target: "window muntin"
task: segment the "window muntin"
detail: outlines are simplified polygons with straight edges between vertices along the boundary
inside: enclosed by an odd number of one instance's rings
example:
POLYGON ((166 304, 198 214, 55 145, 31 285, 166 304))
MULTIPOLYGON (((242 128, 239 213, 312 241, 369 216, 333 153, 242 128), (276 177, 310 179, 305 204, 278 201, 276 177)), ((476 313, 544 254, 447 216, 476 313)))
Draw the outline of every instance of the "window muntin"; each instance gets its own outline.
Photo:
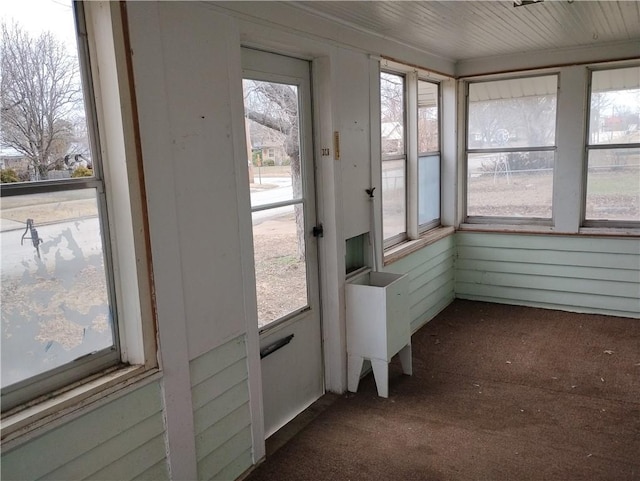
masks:
POLYGON ((406 188, 406 137, 405 126, 406 112, 405 89, 405 76, 387 72, 380 73, 381 132, 382 172, 382 204, 383 236, 385 247, 401 242, 406 237, 407 226, 406 221, 407 212, 406 199, 407 195, 406 188))
POLYGON ((600 222, 624 224, 640 222, 640 66, 593 71, 591 77, 589 124, 587 146, 587 176, 585 210, 585 221, 587 225, 600 222))
MULTIPOLYGON (((86 36, 79 36, 81 48, 50 33, 33 33, 27 22, 33 18, 28 11, 11 27, 3 27, 2 99, 3 114, 3 178, 1 216, 4 225, 0 237, 2 248, 2 405, 3 411, 81 379, 97 371, 120 362, 119 340, 115 316, 113 280, 109 251, 105 197, 96 134, 95 111, 88 67, 86 36), (41 130, 33 129, 33 118, 48 119, 41 130), (19 66, 14 61, 17 55, 28 55, 19 66), (37 38, 28 49, 29 37, 37 38)), ((76 32, 75 13, 80 31, 84 30, 81 4, 58 4, 58 17, 67 19, 66 29, 76 32)))
POLYGON ((508 223, 510 219, 552 219, 552 193, 555 156, 556 108, 558 77, 554 75, 543 76, 470 83, 468 91, 467 116, 467 179, 466 214, 470 221, 482 221, 481 217, 500 218, 508 223))

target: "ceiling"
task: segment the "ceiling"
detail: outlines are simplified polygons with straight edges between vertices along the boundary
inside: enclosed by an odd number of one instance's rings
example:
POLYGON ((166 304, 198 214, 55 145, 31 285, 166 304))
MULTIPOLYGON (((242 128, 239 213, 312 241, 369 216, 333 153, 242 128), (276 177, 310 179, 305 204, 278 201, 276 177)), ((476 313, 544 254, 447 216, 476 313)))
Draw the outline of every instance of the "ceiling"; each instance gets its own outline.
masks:
POLYGON ((640 1, 547 0, 543 3, 514 7, 514 1, 294 1, 287 4, 355 29, 398 41, 404 44, 456 62, 485 57, 587 46, 595 46, 617 42, 638 41, 638 56, 640 56, 640 1))

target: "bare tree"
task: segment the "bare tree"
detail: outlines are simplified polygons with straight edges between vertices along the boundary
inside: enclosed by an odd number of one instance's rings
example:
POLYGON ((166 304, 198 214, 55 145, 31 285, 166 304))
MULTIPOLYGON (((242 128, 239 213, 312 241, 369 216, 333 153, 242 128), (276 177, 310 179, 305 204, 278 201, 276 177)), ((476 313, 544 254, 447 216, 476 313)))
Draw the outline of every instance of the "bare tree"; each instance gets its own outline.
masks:
POLYGON ((382 72, 380 78, 381 112, 381 128, 382 132, 381 145, 383 155, 386 154, 396 154, 404 152, 404 80, 402 76, 397 75, 385 72, 382 72))
MULTIPOLYGON (((293 198, 302 198, 303 192, 300 150, 298 104, 298 96, 297 87, 291 85, 259 81, 245 80, 244 86, 245 106, 245 116, 252 121, 278 132, 284 135, 284 148, 286 155, 290 158, 293 198)), ((299 258, 303 261, 305 254, 303 206, 297 203, 294 208, 297 232, 299 258)))
POLYGON ((36 180, 47 179, 50 171, 63 166, 65 157, 74 138, 74 120, 82 106, 82 94, 76 57, 68 53, 64 45, 48 31, 34 38, 17 24, 9 25, 2 23, 1 65, 2 69, 1 90, 2 115, 0 140, 3 145, 13 148, 28 158, 36 180))

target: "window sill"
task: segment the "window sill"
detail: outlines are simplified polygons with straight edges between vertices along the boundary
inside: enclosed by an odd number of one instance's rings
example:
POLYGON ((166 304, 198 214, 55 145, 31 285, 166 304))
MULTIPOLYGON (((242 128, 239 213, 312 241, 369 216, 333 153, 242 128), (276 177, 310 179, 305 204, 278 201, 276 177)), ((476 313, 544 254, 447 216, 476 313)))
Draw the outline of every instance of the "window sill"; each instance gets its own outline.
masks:
POLYGON ((442 226, 423 233, 419 239, 409 240, 385 250, 383 263, 385 266, 397 261, 419 250, 444 238, 454 234, 455 230, 453 226, 442 226))
POLYGON ((457 230, 461 232, 477 232, 500 233, 539 235, 585 236, 602 237, 636 237, 640 236, 640 228, 623 228, 601 227, 586 227, 580 228, 578 232, 557 231, 554 227, 550 226, 524 225, 496 224, 461 224, 457 230))
POLYGON ((86 413, 123 395, 159 378, 161 374, 157 368, 149 369, 144 366, 126 366, 114 371, 109 372, 49 399, 22 409, 18 408, 3 415, 0 421, 0 434, 3 451, 14 445, 20 444, 30 439, 86 413))

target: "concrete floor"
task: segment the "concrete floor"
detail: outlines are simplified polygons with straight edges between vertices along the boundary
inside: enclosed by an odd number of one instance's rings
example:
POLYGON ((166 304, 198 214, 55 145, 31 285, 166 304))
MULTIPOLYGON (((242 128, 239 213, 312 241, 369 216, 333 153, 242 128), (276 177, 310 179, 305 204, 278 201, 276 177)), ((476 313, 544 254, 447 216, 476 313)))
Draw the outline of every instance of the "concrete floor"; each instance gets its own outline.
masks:
POLYGON ((403 376, 398 361, 391 363, 389 399, 378 398, 371 374, 361 381, 358 394, 328 395, 309 412, 302 415, 295 424, 268 440, 268 459, 249 475, 248 480, 567 480, 640 480, 640 324, 638 320, 457 300, 412 337, 414 376, 403 376))

